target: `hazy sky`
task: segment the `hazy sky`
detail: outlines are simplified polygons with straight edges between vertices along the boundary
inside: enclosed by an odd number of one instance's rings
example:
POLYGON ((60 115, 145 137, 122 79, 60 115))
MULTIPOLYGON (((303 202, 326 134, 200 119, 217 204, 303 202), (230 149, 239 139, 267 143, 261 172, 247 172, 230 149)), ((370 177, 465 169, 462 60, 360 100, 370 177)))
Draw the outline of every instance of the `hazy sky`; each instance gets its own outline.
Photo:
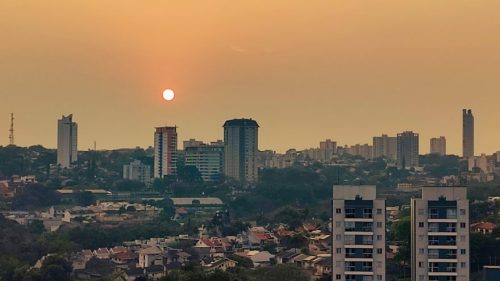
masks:
POLYGON ((0 7, 0 146, 8 143, 9 112, 16 114, 16 143, 23 146, 37 144, 55 148, 57 119, 63 114, 73 113, 79 125, 79 149, 88 149, 96 139, 98 148, 149 146, 153 141, 153 126, 177 125, 180 140, 195 138, 207 141, 221 139, 223 121, 230 118, 251 117, 260 123, 260 149, 284 150, 293 147, 298 149, 317 146, 321 139, 331 138, 342 144, 371 143, 371 137, 384 133, 393 134, 405 130, 413 130, 421 134, 421 153, 428 153, 430 137, 447 136, 449 153, 461 153, 461 111, 463 107, 472 108, 476 117, 476 153, 500 151, 500 0, 363 1, 301 0, 263 1, 195 0, 38 1, 2 0, 0 7), (161 91, 168 87, 175 89, 176 99, 170 103, 162 102, 161 91))

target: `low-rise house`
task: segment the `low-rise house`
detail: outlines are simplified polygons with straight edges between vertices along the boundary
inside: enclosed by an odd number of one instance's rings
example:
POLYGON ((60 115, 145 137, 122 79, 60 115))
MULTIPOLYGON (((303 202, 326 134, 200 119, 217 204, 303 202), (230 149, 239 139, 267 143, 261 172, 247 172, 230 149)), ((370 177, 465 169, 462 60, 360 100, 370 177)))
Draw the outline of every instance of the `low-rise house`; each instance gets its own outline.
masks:
POLYGON ((278 264, 282 264, 293 263, 294 261, 294 257, 296 257, 300 255, 301 254, 301 250, 296 248, 294 248, 284 251, 281 252, 276 255, 276 263, 278 264))
POLYGON ((325 254, 329 253, 331 250, 331 236, 326 234, 323 234, 315 236, 309 238, 308 248, 309 248, 310 253, 314 255, 325 254))
POLYGON ((110 259, 111 255, 110 251, 106 248, 99 248, 93 252, 94 256, 98 259, 110 259))
POLYGON ((253 266, 255 267, 265 267, 270 265, 274 262, 275 258, 276 257, 267 251, 246 251, 248 252, 238 253, 238 255, 246 257, 253 261, 253 266))
POLYGON ((212 259, 212 261, 208 263, 202 262, 202 267, 204 271, 209 272, 216 271, 214 270, 226 271, 227 269, 236 267, 237 263, 236 261, 226 258, 221 258, 217 259, 212 259))
POLYGON ((332 271, 332 265, 333 265, 331 256, 327 257, 321 257, 315 260, 313 264, 313 275, 318 276, 325 276, 329 275, 332 271))
POLYGON ((471 231, 477 233, 481 233, 486 235, 488 234, 492 234, 494 230, 499 226, 495 224, 490 222, 478 222, 480 223, 475 223, 471 225, 471 231))
POLYGON ((139 251, 139 260, 138 267, 143 268, 148 268, 154 265, 163 265, 163 252, 159 247, 155 246, 153 246, 139 251))

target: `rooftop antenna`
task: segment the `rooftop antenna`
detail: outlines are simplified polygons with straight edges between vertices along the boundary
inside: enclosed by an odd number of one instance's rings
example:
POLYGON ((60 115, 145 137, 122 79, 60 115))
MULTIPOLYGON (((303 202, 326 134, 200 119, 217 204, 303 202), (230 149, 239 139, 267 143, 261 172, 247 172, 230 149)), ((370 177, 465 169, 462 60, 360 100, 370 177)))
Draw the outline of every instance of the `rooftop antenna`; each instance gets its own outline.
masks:
POLYGON ((11 113, 11 118, 9 133, 9 145, 14 145, 14 115, 15 114, 11 113))

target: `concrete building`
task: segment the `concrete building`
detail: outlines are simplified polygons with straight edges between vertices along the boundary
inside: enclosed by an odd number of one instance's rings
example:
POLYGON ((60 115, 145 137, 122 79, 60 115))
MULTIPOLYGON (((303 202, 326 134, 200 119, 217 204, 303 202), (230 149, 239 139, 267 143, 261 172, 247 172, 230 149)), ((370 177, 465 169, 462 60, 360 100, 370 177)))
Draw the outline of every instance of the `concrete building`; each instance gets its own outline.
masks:
POLYGON ((178 155, 177 146, 177 136, 176 127, 157 127, 154 136, 154 178, 161 178, 165 176, 173 175, 177 175, 177 153, 178 155))
POLYGON ((134 161, 127 165, 123 165, 123 179, 138 181, 142 182, 147 185, 149 185, 151 181, 151 167, 148 165, 143 164, 140 160, 134 160, 134 161))
POLYGON ((73 163, 77 162, 78 156, 77 143, 78 133, 77 135, 78 128, 77 123, 73 122, 73 118, 72 114, 67 116, 62 116, 62 118, 58 120, 58 128, 57 151, 57 164, 62 168, 69 168, 73 163))
POLYGON ((412 281, 428 280, 437 281, 451 280, 462 281, 469 281, 469 257, 469 204, 465 187, 433 187, 423 186, 422 191, 422 197, 411 199, 411 255, 412 281))
POLYGON ((224 167, 225 175, 243 182, 251 183, 256 181, 258 176, 258 165, 257 161, 258 147, 258 130, 259 126, 256 121, 249 119, 234 119, 232 120, 227 120, 223 126, 224 128, 224 167))
POLYGON ((396 161, 397 159, 397 137, 389 137, 389 136, 385 134, 381 135, 383 136, 373 137, 373 156, 374 158, 385 157, 386 159, 396 161))
POLYGON ((399 168, 410 168, 419 166, 419 135, 411 131, 406 131, 397 135, 397 163, 399 168))
POLYGON ((205 144, 202 142, 193 142, 186 144, 184 141, 184 148, 185 166, 195 166, 200 173, 203 180, 207 182, 219 180, 224 172, 223 168, 224 160, 224 142, 220 140, 209 144, 205 144))
POLYGON ((348 152, 348 153, 355 156, 360 156, 365 159, 372 159, 373 155, 373 147, 370 145, 366 144, 360 145, 362 144, 356 144, 349 147, 348 152))
POLYGON ((332 266, 333 280, 355 281, 370 280, 386 280, 386 239, 385 234, 386 208, 384 199, 376 199, 376 186, 334 186, 332 205, 333 206, 332 223, 333 228, 332 235, 332 258, 333 262, 332 266))
POLYGON ((468 171, 473 172, 479 168, 480 172, 487 173, 492 173, 494 170, 495 164, 496 162, 490 160, 494 160, 492 158, 492 156, 489 160, 489 157, 485 154, 481 154, 481 156, 472 156, 468 158, 468 171))
POLYGON ((443 156, 447 155, 446 154, 446 138, 443 136, 442 136, 438 138, 431 138, 430 143, 430 153, 433 154, 437 154, 443 156))
POLYGON ((320 144, 320 152, 324 161, 330 161, 333 157, 334 154, 336 154, 337 144, 338 143, 329 139, 328 139, 324 141, 321 141, 320 144))
POLYGON ((467 158, 475 155, 474 152, 474 144, 475 140, 473 139, 475 138, 474 133, 474 117, 472 113, 472 110, 463 109, 463 157, 467 158))

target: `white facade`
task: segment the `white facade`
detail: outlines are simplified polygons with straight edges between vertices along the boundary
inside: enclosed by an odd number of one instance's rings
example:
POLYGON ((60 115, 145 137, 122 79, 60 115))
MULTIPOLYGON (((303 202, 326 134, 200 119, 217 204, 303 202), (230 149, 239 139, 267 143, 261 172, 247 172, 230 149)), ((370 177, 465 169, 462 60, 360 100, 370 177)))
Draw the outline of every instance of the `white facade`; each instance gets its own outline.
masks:
POLYGON ((58 127, 57 150, 57 164, 62 168, 68 168, 77 161, 78 154, 77 145, 77 137, 78 139, 77 130, 77 123, 72 121, 72 115, 67 116, 62 116, 62 118, 58 120, 58 127))
POLYGON ((386 280, 386 230, 386 214, 385 200, 376 198, 376 186, 333 186, 332 243, 332 276, 333 280, 341 280, 345 281, 358 280, 370 280, 379 281, 386 280))
POLYGON ((201 142, 191 142, 191 144, 186 146, 186 142, 184 142, 184 147, 185 166, 195 166, 200 173, 203 180, 207 182, 219 180, 221 175, 224 173, 223 167, 224 159, 224 141, 217 141, 210 144, 205 144, 201 142))
POLYGON ((154 178, 163 178, 164 176, 173 175, 177 175, 177 136, 176 127, 157 127, 154 136, 154 178))
POLYGON ((151 167, 148 165, 143 164, 140 160, 136 160, 128 164, 123 166, 123 178, 129 180, 133 180, 142 182, 147 185, 150 183, 151 179, 151 167))
POLYGON ((469 257, 469 205, 465 187, 424 187, 422 189, 422 199, 415 198, 411 200, 411 255, 412 281, 435 281, 446 280, 469 281, 469 257))

